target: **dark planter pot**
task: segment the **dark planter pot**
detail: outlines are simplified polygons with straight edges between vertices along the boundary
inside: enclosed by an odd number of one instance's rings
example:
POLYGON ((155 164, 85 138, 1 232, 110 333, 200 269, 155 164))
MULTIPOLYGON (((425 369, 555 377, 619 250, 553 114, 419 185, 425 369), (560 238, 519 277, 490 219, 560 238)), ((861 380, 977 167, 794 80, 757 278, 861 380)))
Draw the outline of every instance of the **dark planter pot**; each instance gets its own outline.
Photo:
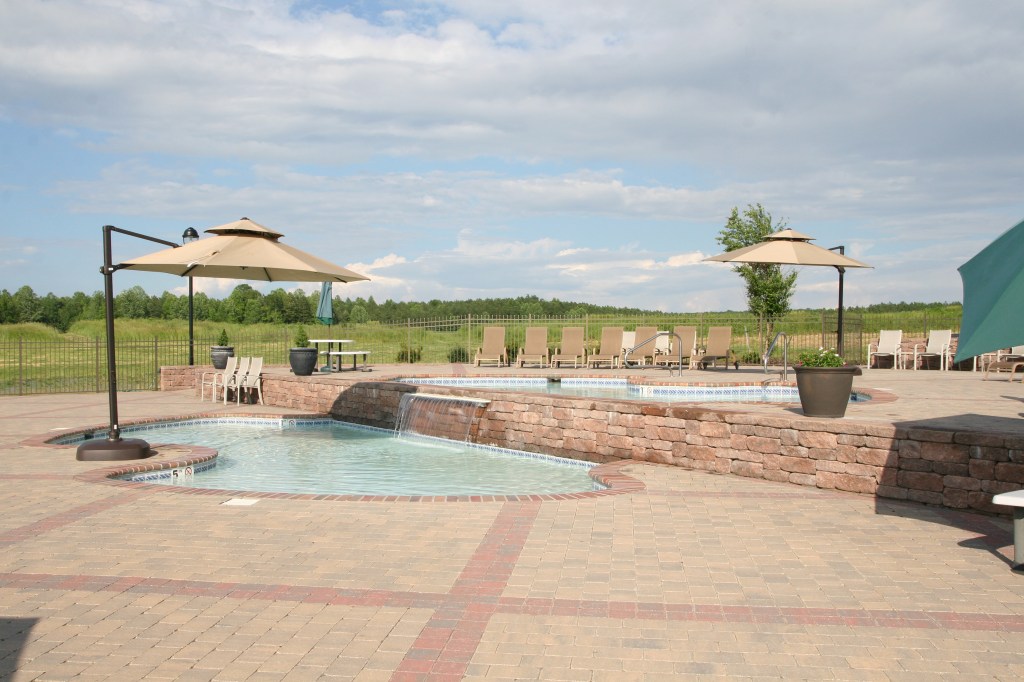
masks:
POLYGON ((225 369, 227 363, 227 359, 234 356, 234 348, 230 346, 211 346, 211 360, 215 369, 225 369))
POLYGON ((291 348, 289 352, 289 360, 292 372, 298 376, 308 376, 312 374, 316 366, 318 355, 316 348, 291 348))
POLYGON ((805 416, 839 418, 844 416, 849 403, 852 390, 853 377, 863 374, 859 366, 849 365, 841 367, 813 367, 793 366, 802 408, 805 416))

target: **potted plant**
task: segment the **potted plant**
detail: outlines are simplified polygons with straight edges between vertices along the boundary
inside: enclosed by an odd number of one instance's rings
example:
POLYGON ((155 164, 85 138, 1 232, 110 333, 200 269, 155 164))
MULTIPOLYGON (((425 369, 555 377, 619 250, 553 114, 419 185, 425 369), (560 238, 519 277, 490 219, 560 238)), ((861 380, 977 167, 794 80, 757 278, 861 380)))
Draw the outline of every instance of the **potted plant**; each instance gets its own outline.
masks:
POLYGON ((234 347, 229 345, 229 340, 226 330, 222 329, 216 345, 211 346, 211 360, 215 369, 225 369, 227 363, 227 359, 234 356, 234 347))
POLYGON ((855 365, 849 365, 832 349, 819 348, 815 351, 804 351, 799 354, 799 361, 793 368, 795 372, 799 396, 804 415, 816 417, 843 417, 847 408, 852 390, 853 377, 863 374, 860 367, 855 365))
POLYGON ((317 360, 317 348, 309 348, 309 337, 303 326, 300 325, 297 329, 293 341, 293 346, 289 351, 289 362, 293 373, 298 376, 308 376, 312 374, 316 366, 317 360))

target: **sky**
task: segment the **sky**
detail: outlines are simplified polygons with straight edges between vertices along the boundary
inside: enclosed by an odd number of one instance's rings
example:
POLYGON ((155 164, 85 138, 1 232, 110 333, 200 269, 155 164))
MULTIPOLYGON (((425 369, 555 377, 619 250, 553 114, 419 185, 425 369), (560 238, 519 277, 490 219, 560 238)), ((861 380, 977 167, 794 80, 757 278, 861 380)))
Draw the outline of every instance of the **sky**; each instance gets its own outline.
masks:
MULTIPOLYGON (((960 265, 1024 217, 1024 50, 1024 10, 1003 0, 645 0, 465 0, 394 2, 307 0, 0 0, 0 289, 66 294, 102 290, 101 228, 105 223, 177 242, 186 226, 203 230, 245 216, 285 234, 282 241, 370 277, 370 281, 334 286, 338 296, 415 301, 524 296, 680 312, 746 309, 742 280, 726 265, 701 262, 722 250, 715 240, 733 208, 760 203, 779 221, 874 267, 845 273, 845 303, 854 306, 891 301, 961 301, 960 265)), ((799 268, 794 307, 834 307, 838 280, 834 268, 799 268)), ((139 285, 152 294, 187 291, 184 282, 167 274, 117 272, 116 290, 139 285)), ((114 262, 151 252, 159 246, 115 234, 114 262)), ((239 281, 195 279, 196 290, 225 297, 239 281)), ((294 283, 253 284, 263 292, 294 283)))

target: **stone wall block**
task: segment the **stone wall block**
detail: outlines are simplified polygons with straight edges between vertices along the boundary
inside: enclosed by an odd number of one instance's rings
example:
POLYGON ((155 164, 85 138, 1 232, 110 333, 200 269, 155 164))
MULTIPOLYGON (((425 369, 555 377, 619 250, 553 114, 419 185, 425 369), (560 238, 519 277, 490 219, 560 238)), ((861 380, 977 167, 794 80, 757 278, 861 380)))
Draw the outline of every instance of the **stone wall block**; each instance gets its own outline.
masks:
POLYGON ((763 466, 758 462, 734 460, 729 470, 729 473, 742 476, 754 478, 763 478, 763 466))
POLYGON ((997 463, 995 466, 995 478, 1000 481, 1010 482, 1016 484, 1024 484, 1024 464, 1008 463, 997 463))
POLYGON ((806 447, 811 448, 833 449, 838 445, 838 439, 836 434, 824 432, 802 431, 799 436, 799 444, 806 447))
POLYGON ((941 492, 944 488, 942 476, 937 474, 922 472, 904 471, 899 474, 898 481, 900 485, 912 490, 935 492, 941 492))
POLYGON ((921 455, 922 459, 933 461, 952 462, 961 462, 966 464, 969 460, 969 446, 951 443, 929 442, 926 441, 921 444, 921 455))

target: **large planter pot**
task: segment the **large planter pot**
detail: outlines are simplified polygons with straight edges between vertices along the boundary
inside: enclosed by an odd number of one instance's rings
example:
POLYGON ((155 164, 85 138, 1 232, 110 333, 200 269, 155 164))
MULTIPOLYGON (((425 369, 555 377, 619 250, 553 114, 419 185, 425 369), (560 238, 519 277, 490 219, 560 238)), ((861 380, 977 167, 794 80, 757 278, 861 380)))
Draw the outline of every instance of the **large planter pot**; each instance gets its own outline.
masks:
POLYGON ((230 346, 211 346, 211 360, 215 369, 226 369, 227 359, 234 356, 234 348, 230 346))
POLYGON ((849 403, 852 390, 853 377, 863 374, 860 368, 854 364, 840 367, 815 367, 793 366, 802 408, 805 416, 839 418, 844 416, 849 403))
POLYGON ((289 351, 289 362, 293 373, 298 376, 308 376, 312 374, 316 366, 318 355, 316 348, 291 348, 289 351))

